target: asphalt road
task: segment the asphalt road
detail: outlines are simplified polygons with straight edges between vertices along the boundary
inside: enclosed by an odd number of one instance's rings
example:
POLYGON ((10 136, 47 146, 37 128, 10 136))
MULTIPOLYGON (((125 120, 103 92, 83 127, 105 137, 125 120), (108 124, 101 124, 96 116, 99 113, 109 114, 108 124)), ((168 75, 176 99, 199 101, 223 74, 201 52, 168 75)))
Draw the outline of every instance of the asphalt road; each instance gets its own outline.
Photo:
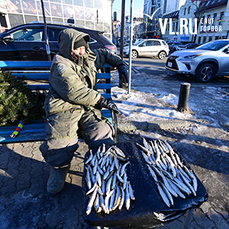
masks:
MULTIPOLYGON (((229 76, 219 77, 215 77, 211 82, 207 83, 207 85, 204 83, 200 83, 195 81, 193 77, 184 76, 178 75, 177 74, 170 71, 165 68, 165 65, 167 58, 161 60, 157 58, 149 58, 141 57, 136 59, 132 59, 132 66, 135 70, 139 70, 149 75, 160 77, 173 82, 175 83, 180 82, 188 82, 192 84, 192 86, 203 86, 201 85, 210 86, 218 86, 229 87, 229 76)), ((129 63, 129 58, 124 58, 125 63, 129 63)))

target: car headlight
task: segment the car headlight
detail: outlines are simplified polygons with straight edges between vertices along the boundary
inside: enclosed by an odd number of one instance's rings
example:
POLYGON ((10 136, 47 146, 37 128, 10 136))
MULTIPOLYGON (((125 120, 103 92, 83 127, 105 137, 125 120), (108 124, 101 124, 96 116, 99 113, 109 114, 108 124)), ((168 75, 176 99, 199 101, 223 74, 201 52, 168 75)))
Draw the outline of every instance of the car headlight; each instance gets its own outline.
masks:
POLYGON ((193 55, 185 56, 184 59, 193 59, 202 55, 203 54, 197 54, 193 55))

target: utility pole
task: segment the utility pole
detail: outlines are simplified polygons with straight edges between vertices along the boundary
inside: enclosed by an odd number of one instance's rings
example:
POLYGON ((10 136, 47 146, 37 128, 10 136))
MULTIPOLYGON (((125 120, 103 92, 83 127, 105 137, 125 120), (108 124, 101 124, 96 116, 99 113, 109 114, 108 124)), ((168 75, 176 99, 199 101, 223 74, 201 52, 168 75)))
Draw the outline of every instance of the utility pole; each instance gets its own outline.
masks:
POLYGON ((123 60, 123 55, 124 39, 124 33, 125 17, 125 0, 122 0, 122 4, 121 15, 121 37, 120 52, 120 56, 123 60))
POLYGON ((132 36, 133 32, 133 17, 132 12, 133 4, 133 0, 131 0, 130 7, 130 36, 129 51, 129 73, 128 77, 129 75, 128 79, 129 77, 128 82, 128 94, 130 93, 131 89, 131 76, 132 60, 132 42, 133 34, 132 36))
POLYGON ((43 0, 41 0, 42 10, 44 22, 44 35, 46 46, 46 51, 48 58, 49 61, 51 61, 50 48, 48 39, 47 26, 45 15, 44 6, 43 0))

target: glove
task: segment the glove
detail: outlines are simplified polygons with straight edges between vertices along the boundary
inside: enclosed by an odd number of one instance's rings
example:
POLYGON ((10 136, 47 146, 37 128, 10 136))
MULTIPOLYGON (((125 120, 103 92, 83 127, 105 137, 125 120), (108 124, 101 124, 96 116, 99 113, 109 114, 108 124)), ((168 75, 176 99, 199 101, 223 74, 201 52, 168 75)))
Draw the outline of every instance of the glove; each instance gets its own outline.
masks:
POLYGON ((125 67, 125 65, 126 64, 122 63, 121 64, 117 66, 117 67, 119 74, 119 82, 124 83, 128 83, 128 75, 127 71, 125 67))
POLYGON ((94 106, 99 109, 106 108, 110 109, 108 110, 113 110, 114 112, 118 114, 119 113, 120 113, 117 107, 113 101, 112 100, 108 100, 103 97, 101 97, 101 99, 97 102, 98 103, 94 106))

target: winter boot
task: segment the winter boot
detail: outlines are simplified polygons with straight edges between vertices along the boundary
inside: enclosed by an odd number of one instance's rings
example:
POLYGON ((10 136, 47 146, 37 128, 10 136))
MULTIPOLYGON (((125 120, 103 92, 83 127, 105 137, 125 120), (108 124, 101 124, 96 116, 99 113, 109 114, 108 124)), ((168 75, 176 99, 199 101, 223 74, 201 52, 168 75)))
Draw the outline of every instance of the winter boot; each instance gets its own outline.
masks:
POLYGON ((70 165, 65 165, 67 166, 55 167, 51 167, 51 169, 49 177, 47 184, 47 192, 53 196, 57 194, 63 189, 65 182, 66 177, 68 172, 70 168, 70 165))

